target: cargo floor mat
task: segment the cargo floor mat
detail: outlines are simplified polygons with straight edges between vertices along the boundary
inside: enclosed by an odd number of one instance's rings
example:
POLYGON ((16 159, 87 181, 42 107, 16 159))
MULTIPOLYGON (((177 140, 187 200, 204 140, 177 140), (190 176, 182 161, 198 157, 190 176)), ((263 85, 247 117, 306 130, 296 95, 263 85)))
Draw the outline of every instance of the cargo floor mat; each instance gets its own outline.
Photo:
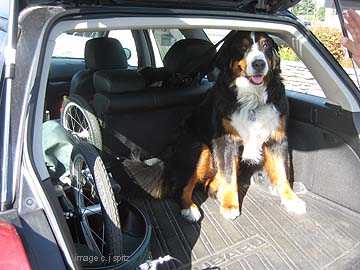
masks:
MULTIPOLYGON (((203 191, 196 191, 193 198, 201 208, 204 216, 201 222, 192 224, 183 220, 179 213, 180 209, 177 203, 171 199, 157 200, 144 196, 136 196, 133 200, 148 216, 153 227, 153 234, 151 244, 151 250, 153 258, 168 255, 175 257, 183 263, 185 269, 211 269, 207 267, 219 267, 213 269, 257 269, 272 269, 276 270, 289 269, 360 269, 360 215, 335 204, 309 192, 300 196, 307 202, 307 214, 300 216, 289 214, 280 204, 280 199, 268 193, 263 187, 252 185, 249 189, 243 202, 242 213, 236 220, 230 221, 224 219, 220 214, 218 202, 206 196, 203 191)), ((166 265, 162 265, 159 269, 183 269, 176 261, 166 265)))

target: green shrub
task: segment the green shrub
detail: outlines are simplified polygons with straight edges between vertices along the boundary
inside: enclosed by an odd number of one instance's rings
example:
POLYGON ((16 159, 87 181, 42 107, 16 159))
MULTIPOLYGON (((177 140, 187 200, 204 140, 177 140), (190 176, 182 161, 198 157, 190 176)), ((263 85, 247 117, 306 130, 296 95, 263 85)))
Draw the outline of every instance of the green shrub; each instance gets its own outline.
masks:
MULTIPOLYGON (((313 33, 343 67, 351 67, 352 65, 351 60, 345 58, 345 48, 341 45, 340 40, 342 36, 342 32, 334 28, 318 25, 314 25, 309 27, 309 28, 313 33)), ((286 46, 282 45, 279 49, 280 58, 284 60, 295 61, 299 61, 299 59, 293 51, 293 50, 286 46)))
POLYGON ((292 49, 287 46, 281 45, 279 48, 279 53, 280 57, 282 60, 295 61, 299 61, 299 59, 292 49))
POLYGON ((342 37, 342 32, 334 28, 323 26, 317 25, 313 25, 315 26, 310 26, 309 28, 313 33, 323 44, 326 47, 339 63, 341 63, 344 61, 345 51, 344 47, 342 46, 340 42, 340 38, 342 37))

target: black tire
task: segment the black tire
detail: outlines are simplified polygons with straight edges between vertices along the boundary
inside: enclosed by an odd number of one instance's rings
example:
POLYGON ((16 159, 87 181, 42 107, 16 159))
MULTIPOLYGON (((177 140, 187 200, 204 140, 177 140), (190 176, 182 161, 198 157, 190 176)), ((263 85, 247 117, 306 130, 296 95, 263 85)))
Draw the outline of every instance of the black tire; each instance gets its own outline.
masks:
POLYGON ((81 141, 87 141, 95 146, 97 149, 102 150, 102 139, 100 127, 97 118, 94 113, 88 102, 82 97, 78 95, 71 95, 65 100, 62 105, 61 116, 60 120, 63 127, 67 130, 75 137, 81 141))
POLYGON ((82 142, 75 145, 71 155, 70 168, 70 172, 73 179, 74 193, 74 203, 76 208, 77 218, 80 222, 79 230, 83 233, 82 238, 86 245, 101 258, 104 258, 104 264, 112 264, 120 256, 122 256, 122 239, 120 219, 117 203, 112 189, 110 180, 104 165, 96 149, 90 143, 82 142), (100 238, 104 235, 104 239, 100 238))

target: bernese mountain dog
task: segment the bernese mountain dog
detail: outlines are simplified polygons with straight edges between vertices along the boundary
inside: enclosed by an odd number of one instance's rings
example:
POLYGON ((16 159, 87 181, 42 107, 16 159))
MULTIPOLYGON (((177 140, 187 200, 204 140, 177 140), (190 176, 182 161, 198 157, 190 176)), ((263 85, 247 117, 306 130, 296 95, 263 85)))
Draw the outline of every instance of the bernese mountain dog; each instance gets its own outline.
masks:
POLYGON ((179 139, 171 156, 162 162, 157 159, 148 160, 144 162, 137 160, 126 160, 124 164, 127 171, 145 191, 157 198, 172 196, 179 198, 182 209, 181 214, 185 219, 191 222, 196 222, 202 217, 199 209, 192 199, 193 190, 197 184, 201 183, 208 191, 209 196, 219 199, 220 205, 220 211, 225 219, 234 219, 240 215, 238 187, 239 177, 251 168, 264 168, 272 184, 281 198, 281 202, 290 213, 302 214, 306 212, 306 204, 292 190, 289 181, 287 127, 288 103, 281 77, 280 60, 278 53, 278 46, 268 34, 260 32, 233 31, 224 42, 218 53, 217 66, 220 71, 214 87, 210 89, 205 101, 196 110, 186 122, 186 127, 179 139))

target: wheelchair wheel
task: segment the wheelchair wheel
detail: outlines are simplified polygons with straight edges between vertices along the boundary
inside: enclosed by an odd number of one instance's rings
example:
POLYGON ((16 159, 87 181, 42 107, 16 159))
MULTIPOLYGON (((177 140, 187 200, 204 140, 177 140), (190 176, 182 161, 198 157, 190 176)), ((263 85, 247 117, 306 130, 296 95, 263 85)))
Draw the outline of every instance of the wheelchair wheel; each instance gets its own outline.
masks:
POLYGON ((98 121, 92 109, 86 100, 82 97, 78 95, 72 95, 67 98, 63 103, 61 113, 61 125, 80 141, 86 141, 94 145, 97 149, 102 150, 102 143, 101 132, 98 121))
POLYGON ((98 258, 105 265, 113 264, 119 256, 122 256, 122 239, 120 219, 118 208, 108 174, 102 161, 99 155, 95 149, 91 144, 84 142, 75 145, 71 154, 70 169, 70 173, 73 179, 72 185, 74 190, 73 196, 76 220, 80 222, 76 233, 77 237, 76 241, 87 246, 98 258))

